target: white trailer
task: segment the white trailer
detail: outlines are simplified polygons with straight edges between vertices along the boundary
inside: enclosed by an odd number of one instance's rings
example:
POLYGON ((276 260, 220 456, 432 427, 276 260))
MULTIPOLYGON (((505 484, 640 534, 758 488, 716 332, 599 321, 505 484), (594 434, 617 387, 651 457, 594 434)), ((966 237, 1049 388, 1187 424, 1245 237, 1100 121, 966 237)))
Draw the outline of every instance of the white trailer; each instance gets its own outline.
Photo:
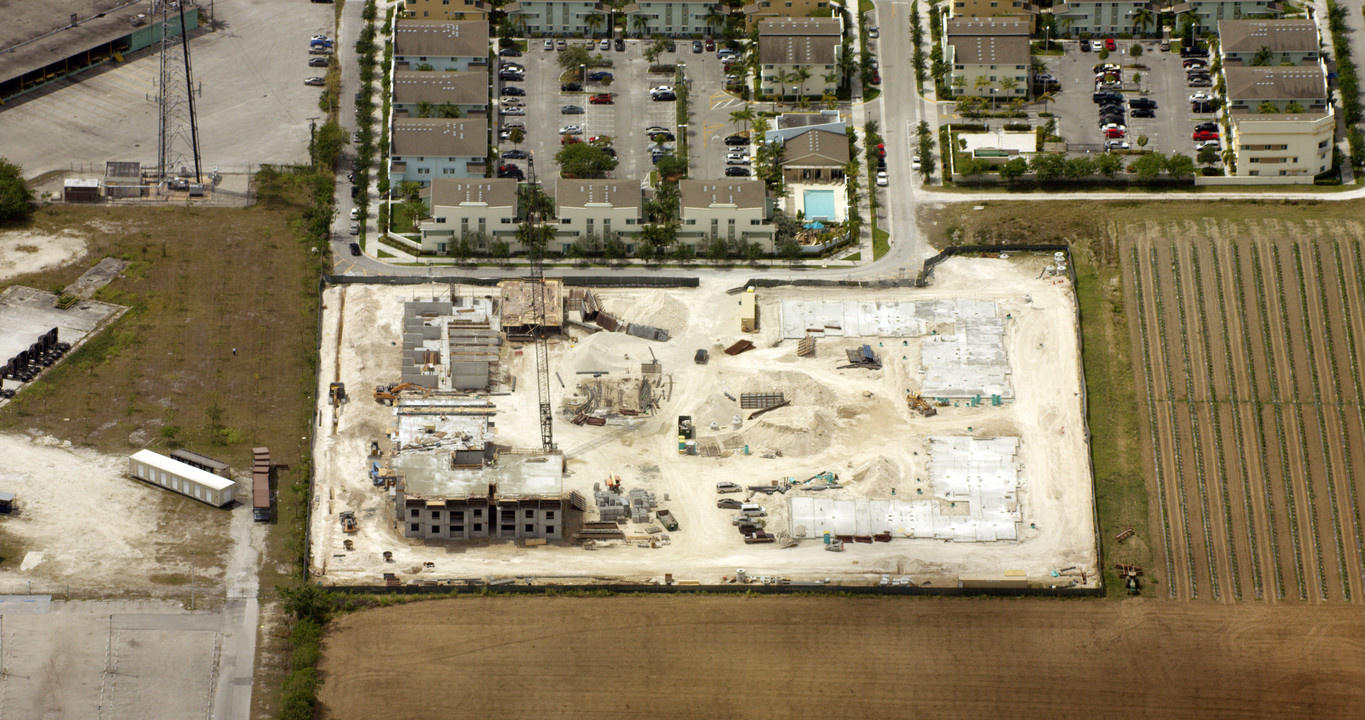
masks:
POLYGON ((223 507, 235 499, 235 482, 185 463, 148 450, 142 450, 129 457, 129 474, 133 477, 201 501, 216 507, 223 507))

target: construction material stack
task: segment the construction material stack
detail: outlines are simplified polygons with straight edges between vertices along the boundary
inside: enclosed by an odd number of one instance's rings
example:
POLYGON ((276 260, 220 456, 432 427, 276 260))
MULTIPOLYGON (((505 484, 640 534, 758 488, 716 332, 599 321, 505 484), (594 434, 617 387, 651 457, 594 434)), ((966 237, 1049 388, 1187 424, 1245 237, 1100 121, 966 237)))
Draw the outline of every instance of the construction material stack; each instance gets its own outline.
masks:
POLYGON ((271 467, 271 462, 268 447, 255 447, 253 451, 253 516, 255 521, 266 522, 271 521, 271 499, 269 479, 271 467))

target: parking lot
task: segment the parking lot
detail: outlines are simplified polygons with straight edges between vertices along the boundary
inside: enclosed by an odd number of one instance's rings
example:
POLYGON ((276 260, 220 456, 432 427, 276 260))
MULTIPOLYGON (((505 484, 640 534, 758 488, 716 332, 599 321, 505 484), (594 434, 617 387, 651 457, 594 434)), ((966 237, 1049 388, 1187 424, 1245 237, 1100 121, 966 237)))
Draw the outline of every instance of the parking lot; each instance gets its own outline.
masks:
POLYGON ((1066 55, 1043 57, 1050 73, 1060 81, 1062 90, 1048 107, 1057 117, 1059 133, 1073 149, 1078 145, 1095 146, 1094 150, 1101 150, 1105 141, 1098 124, 1098 110, 1093 98, 1095 83, 1094 65, 1107 62, 1121 65, 1122 92, 1125 102, 1138 98, 1149 98, 1157 103, 1154 119, 1127 117, 1127 140, 1134 151, 1141 149, 1170 154, 1178 152, 1194 157, 1195 153, 1192 131, 1197 123, 1214 121, 1214 113, 1192 113, 1189 95, 1198 90, 1210 92, 1209 88, 1188 88, 1180 54, 1173 52, 1160 52, 1156 42, 1143 42, 1143 54, 1135 59, 1128 52, 1135 40, 1117 40, 1118 50, 1102 61, 1095 52, 1080 52, 1077 43, 1063 43, 1066 55), (1139 137, 1147 137, 1146 146, 1139 147, 1139 137))
MULTIPOLYGON (((724 91, 724 77, 723 66, 715 51, 692 55, 689 45, 679 48, 690 50, 682 62, 686 63, 686 76, 689 82, 691 116, 693 123, 689 137, 691 159, 690 176, 696 179, 715 179, 724 177, 727 166, 725 159, 726 152, 732 150, 745 150, 746 146, 725 146, 724 137, 745 131, 743 124, 735 124, 730 119, 730 113, 744 108, 746 104, 742 99, 724 91)), ((749 146, 747 150, 752 158, 753 147, 749 146)), ((755 105, 755 110, 764 109, 762 105, 755 105)))
MULTIPOLYGON (((613 66, 593 69, 612 73, 611 83, 584 81, 581 92, 561 91, 561 70, 557 61, 557 51, 544 51, 541 40, 533 39, 524 56, 504 59, 525 67, 525 79, 520 82, 499 80, 499 92, 504 84, 523 88, 527 96, 518 98, 526 109, 526 115, 504 117, 502 123, 522 122, 526 129, 526 140, 521 147, 532 155, 536 162, 537 177, 547 194, 553 196, 559 169, 552 159, 561 147, 559 128, 571 125, 580 126, 582 139, 605 136, 613 138, 612 146, 617 152, 618 165, 611 177, 644 179, 653 167, 645 128, 652 126, 665 127, 676 134, 676 102, 652 102, 647 91, 652 87, 673 84, 671 75, 649 74, 648 64, 642 56, 644 43, 634 40, 627 41, 625 51, 593 49, 611 62, 613 66), (588 98, 597 93, 612 93, 612 104, 591 104, 588 98), (584 114, 562 114, 561 107, 573 105, 583 108, 584 114)), ((679 56, 675 53, 667 53, 660 57, 660 63, 670 63, 679 56)), ((500 153, 514 148, 509 142, 501 142, 500 153)), ((508 161, 526 169, 526 160, 508 161)), ((687 45, 679 44, 679 50, 686 51, 687 45)), ((585 40, 570 40, 569 43, 581 43, 585 40)))
MULTIPOLYGON (((201 150, 205 170, 218 166, 236 171, 252 164, 301 162, 308 156, 309 118, 318 116, 319 88, 304 86, 305 77, 325 74, 325 68, 309 68, 308 38, 315 33, 332 34, 334 5, 306 3, 292 5, 286 13, 272 0, 236 0, 216 6, 217 29, 190 38, 201 150)), ((48 88, 12 101, 0 114, 0 124, 8 138, 23 138, 22 142, 7 142, 4 152, 10 160, 23 166, 26 177, 85 164, 89 171, 102 172, 104 161, 133 160, 154 166, 157 158, 156 82, 159 71, 159 56, 150 49, 119 63, 55 82, 48 88)))

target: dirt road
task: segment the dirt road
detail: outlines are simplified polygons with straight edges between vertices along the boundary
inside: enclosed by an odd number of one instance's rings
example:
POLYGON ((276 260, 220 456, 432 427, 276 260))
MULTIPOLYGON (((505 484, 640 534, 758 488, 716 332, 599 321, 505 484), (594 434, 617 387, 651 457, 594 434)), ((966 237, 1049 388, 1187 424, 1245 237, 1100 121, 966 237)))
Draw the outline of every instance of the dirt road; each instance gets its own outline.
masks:
POLYGON ((1349 606, 1281 606, 1022 600, 664 596, 604 598, 458 598, 360 612, 336 621, 324 648, 320 717, 338 720, 353 718, 678 718, 1067 717, 1256 718, 1352 716, 1365 696, 1365 669, 1358 663, 1365 640, 1365 617, 1349 606))

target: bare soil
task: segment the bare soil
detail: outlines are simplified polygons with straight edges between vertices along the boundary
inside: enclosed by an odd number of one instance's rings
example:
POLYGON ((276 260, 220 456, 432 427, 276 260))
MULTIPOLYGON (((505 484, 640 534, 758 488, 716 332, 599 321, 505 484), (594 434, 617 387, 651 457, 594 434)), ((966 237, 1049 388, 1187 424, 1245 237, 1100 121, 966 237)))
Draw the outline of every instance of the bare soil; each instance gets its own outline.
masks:
POLYGON ((1354 716, 1365 695, 1365 673, 1358 661, 1365 638, 1365 617, 1351 607, 1177 604, 1138 600, 1107 603, 1008 599, 930 599, 821 597, 625 596, 602 598, 536 597, 470 597, 422 602, 355 613, 335 620, 323 647, 319 717, 329 720, 455 718, 695 718, 1050 717, 1264 718, 1354 716))

